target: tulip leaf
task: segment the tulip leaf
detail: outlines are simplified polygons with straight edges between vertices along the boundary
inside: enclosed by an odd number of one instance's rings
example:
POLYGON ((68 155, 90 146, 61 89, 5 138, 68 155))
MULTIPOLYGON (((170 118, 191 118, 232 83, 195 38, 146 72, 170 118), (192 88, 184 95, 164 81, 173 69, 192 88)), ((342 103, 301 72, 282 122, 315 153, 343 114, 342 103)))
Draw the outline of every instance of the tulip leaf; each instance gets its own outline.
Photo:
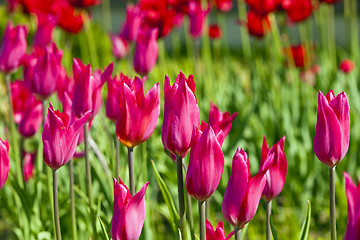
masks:
POLYGON ((103 234, 103 239, 108 240, 110 240, 107 233, 106 229, 102 220, 100 216, 98 214, 98 220, 100 224, 103 234))
POLYGON ((151 160, 152 165, 155 175, 156 178, 160 188, 161 193, 168 208, 170 215, 172 225, 174 232, 176 228, 176 226, 180 226, 180 219, 175 207, 175 205, 172 198, 170 193, 165 183, 157 169, 155 164, 153 160, 151 160))
POLYGON ((308 204, 306 217, 303 223, 300 234, 299 240, 304 240, 308 239, 308 236, 310 227, 311 217, 311 204, 309 200, 308 203, 308 204))
POLYGON ((270 219, 270 223, 272 235, 274 240, 278 240, 277 230, 276 229, 271 220, 271 217, 270 219))

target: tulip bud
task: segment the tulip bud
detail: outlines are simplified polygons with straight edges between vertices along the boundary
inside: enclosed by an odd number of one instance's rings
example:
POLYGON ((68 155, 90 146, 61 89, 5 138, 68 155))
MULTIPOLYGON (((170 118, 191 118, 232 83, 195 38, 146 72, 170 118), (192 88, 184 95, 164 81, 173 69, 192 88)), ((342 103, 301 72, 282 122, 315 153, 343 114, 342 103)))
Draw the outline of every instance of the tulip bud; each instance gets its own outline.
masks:
POLYGON ((111 41, 112 45, 112 52, 116 59, 120 59, 124 57, 128 54, 129 50, 129 45, 126 40, 121 37, 118 36, 111 33, 110 36, 111 41))
POLYGON ((49 97, 56 89, 57 82, 61 65, 61 60, 63 53, 61 50, 59 51, 53 42, 50 46, 46 47, 35 46, 34 52, 24 58, 24 80, 27 87, 36 95, 41 99, 45 99, 49 97))
POLYGON ((19 26, 13 27, 11 23, 8 23, 3 36, 0 48, 0 71, 7 73, 12 71, 16 69, 20 65, 20 61, 25 54, 26 54, 27 44, 26 38, 27 34, 27 30, 25 26, 19 26))
POLYGON ((210 222, 206 219, 206 240, 227 240, 231 238, 231 237, 234 233, 234 231, 232 231, 229 235, 225 237, 224 225, 222 221, 221 221, 217 224, 216 229, 214 229, 210 222))
POLYGON ((37 14, 37 30, 35 36, 34 43, 35 45, 44 46, 48 45, 51 42, 52 38, 52 33, 57 21, 54 15, 50 14, 47 14, 39 12, 37 14))
POLYGON ((286 156, 284 152, 284 148, 285 136, 277 143, 269 150, 266 139, 264 135, 263 141, 260 166, 260 171, 266 166, 266 162, 269 160, 273 162, 266 174, 266 181, 263 193, 262 194, 263 200, 270 201, 279 195, 284 185, 287 173, 287 163, 286 156))
POLYGON ((355 67, 354 62, 349 59, 344 59, 341 63, 339 67, 340 70, 345 73, 350 73, 354 68, 355 67))
POLYGON ((34 173, 35 164, 36 158, 36 152, 32 153, 28 153, 24 151, 23 152, 23 168, 24 180, 27 182, 33 177, 34 173))
POLYGON ((222 34, 221 28, 216 24, 214 24, 209 26, 208 34, 211 39, 217 39, 221 38, 222 34))
POLYGON ((319 91, 316 129, 314 141, 314 151, 319 160, 330 167, 336 166, 343 158, 348 151, 350 136, 350 119, 349 112, 350 108, 346 94, 343 92, 335 97, 333 90, 327 93, 326 97, 319 91))
POLYGON ((73 75, 75 82, 75 89, 74 89, 72 109, 76 117, 80 117, 84 115, 87 111, 91 111, 91 119, 96 115, 102 105, 101 89, 103 85, 111 76, 113 69, 113 62, 108 66, 103 73, 96 71, 93 74, 90 64, 85 66, 79 59, 73 59, 73 75))
POLYGON ((221 130, 222 130, 224 134, 224 138, 226 138, 230 131, 231 130, 232 122, 234 119, 238 114, 239 113, 235 113, 230 116, 229 112, 222 113, 217 107, 215 104, 211 103, 210 102, 209 122, 216 134, 221 130))
POLYGON ((137 240, 140 236, 143 227, 145 216, 146 209, 145 204, 145 193, 149 182, 145 183, 138 193, 133 196, 131 196, 130 192, 126 185, 122 182, 120 177, 118 182, 114 177, 114 208, 112 221, 111 226, 111 238, 115 240, 137 240))
POLYGON ((9 149, 9 145, 6 139, 4 142, 1 138, 0 140, 0 189, 2 189, 8 177, 8 175, 10 168, 9 149))
POLYGON ((53 110, 51 103, 48 110, 48 114, 45 122, 42 136, 43 144, 43 155, 45 163, 51 168, 55 170, 66 164, 74 155, 79 137, 79 130, 83 128, 85 124, 88 120, 91 114, 91 111, 86 112, 82 117, 70 123, 70 117, 68 114, 53 110))
POLYGON ((156 126, 160 112, 160 88, 158 83, 151 88, 144 97, 143 84, 141 79, 135 76, 135 79, 127 82, 125 79, 122 83, 123 95, 120 110, 116 125, 116 131, 119 141, 128 148, 132 148, 135 146, 140 144, 148 139, 153 132, 156 126))
POLYGON ((250 166, 248 156, 246 152, 242 149, 238 148, 233 158, 231 174, 225 191, 222 206, 222 212, 224 217, 228 223, 237 228, 241 228, 252 219, 256 212, 260 201, 261 195, 264 189, 266 181, 265 175, 267 171, 272 164, 273 158, 269 159, 262 170, 253 177, 250 174, 250 166))
POLYGON ((126 18, 125 22, 122 27, 122 30, 120 36, 124 39, 130 42, 135 41, 137 38, 141 23, 141 15, 139 7, 131 5, 127 5, 126 10, 126 18))
POLYGON ((249 10, 247 16, 247 26, 249 34, 256 37, 261 38, 267 33, 271 30, 271 27, 268 15, 262 16, 257 14, 251 10, 249 10))
POLYGON ((141 29, 137 37, 135 50, 134 55, 133 63, 135 71, 139 74, 143 75, 147 75, 155 65, 157 60, 158 54, 158 45, 157 43, 158 29, 141 29))
POLYGON ((344 236, 344 240, 351 240, 360 239, 360 183, 356 186, 347 172, 344 172, 346 194, 348 207, 348 217, 347 228, 344 236))
POLYGON ((32 137, 40 128, 42 124, 43 120, 43 115, 42 117, 43 111, 43 107, 41 103, 37 103, 39 104, 34 105, 32 109, 27 110, 19 124, 19 128, 18 129, 21 135, 26 138, 32 137))
POLYGON ((199 124, 199 109, 194 91, 196 86, 193 75, 189 75, 188 80, 182 72, 180 72, 176 79, 175 83, 171 87, 169 78, 166 75, 164 86, 164 96, 165 100, 164 107, 164 114, 162 130, 162 141, 165 148, 167 150, 171 153, 177 156, 183 156, 190 147, 190 143, 194 124, 197 127, 199 124))
POLYGON ((220 131, 216 136, 212 127, 204 122, 202 122, 199 130, 195 125, 192 137, 189 164, 186 176, 186 189, 190 196, 200 201, 205 201, 211 196, 216 189, 220 181, 224 167, 224 156, 221 148, 224 138, 222 131, 220 131))
POLYGON ((200 2, 190 1, 189 6, 189 14, 188 12, 190 23, 190 33, 193 38, 198 38, 202 36, 203 32, 203 28, 205 24, 206 18, 210 10, 209 8, 205 10, 202 10, 200 2))

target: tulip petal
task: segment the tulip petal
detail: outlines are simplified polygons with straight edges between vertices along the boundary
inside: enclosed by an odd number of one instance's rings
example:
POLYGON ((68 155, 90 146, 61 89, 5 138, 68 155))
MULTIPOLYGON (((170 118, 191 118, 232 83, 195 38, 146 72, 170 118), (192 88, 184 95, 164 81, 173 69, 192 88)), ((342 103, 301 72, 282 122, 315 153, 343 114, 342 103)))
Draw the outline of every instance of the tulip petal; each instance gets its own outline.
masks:
POLYGON ((358 239, 360 235, 360 230, 358 227, 360 223, 360 191, 359 191, 348 173, 344 172, 345 184, 346 192, 348 207, 348 220, 346 232, 343 240, 347 240, 358 239))

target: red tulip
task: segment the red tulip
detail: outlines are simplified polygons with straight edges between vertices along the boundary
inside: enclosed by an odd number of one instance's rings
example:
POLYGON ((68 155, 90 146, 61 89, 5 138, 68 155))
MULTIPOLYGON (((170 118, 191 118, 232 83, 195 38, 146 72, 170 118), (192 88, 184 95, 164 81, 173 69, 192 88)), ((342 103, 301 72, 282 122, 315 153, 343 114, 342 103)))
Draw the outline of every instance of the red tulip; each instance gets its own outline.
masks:
POLYGON ((312 9, 313 9, 311 0, 283 0, 282 3, 282 7, 286 12, 289 18, 292 22, 299 22, 304 20, 308 18, 312 13, 312 9))
POLYGON ((231 238, 234 233, 234 231, 232 231, 229 235, 225 237, 224 225, 221 221, 217 224, 216 229, 214 229, 210 222, 206 219, 206 239, 209 240, 227 240, 231 238))
POLYGON ((127 4, 126 11, 126 19, 124 25, 122 26, 122 30, 120 36, 124 39, 130 42, 135 41, 137 38, 138 33, 140 28, 141 20, 141 15, 140 10, 138 6, 128 5, 127 4))
POLYGON ((219 10, 223 12, 227 12, 231 10, 232 6, 232 0, 215 0, 215 4, 218 9, 219 10))
POLYGON ((76 10, 75 9, 74 7, 70 5, 68 1, 60 0, 56 1, 53 1, 48 11, 55 15, 58 20, 57 25, 66 31, 72 33, 78 33, 82 28, 84 24, 82 13, 76 10))
POLYGON ((202 36, 203 32, 203 28, 205 24, 206 18, 207 16, 210 11, 210 9, 202 10, 201 3, 199 2, 191 1, 189 4, 189 13, 188 13, 190 21, 190 33, 193 38, 198 38, 202 36))
POLYGON ((232 122, 234 119, 238 114, 239 113, 235 113, 230 116, 229 112, 222 113, 217 107, 215 104, 211 103, 210 102, 209 122, 216 134, 222 130, 224 134, 225 139, 226 138, 230 131, 232 124, 232 122))
POLYGON ((214 193, 220 181, 224 167, 224 156, 221 148, 223 143, 224 136, 221 130, 217 135, 209 124, 202 122, 199 130, 195 125, 192 137, 189 164, 186 176, 186 189, 190 196, 200 201, 205 201, 214 193))
POLYGON ((141 29, 137 37, 135 49, 133 62, 134 68, 136 72, 142 75, 147 75, 155 65, 157 60, 158 54, 158 46, 157 41, 158 29, 141 29))
POLYGON ((252 12, 253 11, 257 15, 263 17, 267 16, 270 13, 276 10, 276 9, 278 2, 277 0, 245 0, 245 1, 249 6, 252 12))
POLYGON ((90 7, 96 5, 97 5, 102 1, 100 0, 67 0, 72 6, 81 8, 85 8, 90 7))
POLYGON ((360 239, 360 183, 356 186, 347 172, 344 172, 345 184, 348 208, 348 217, 347 228, 344 236, 344 240, 351 240, 360 239))
POLYGON ((114 208, 112 221, 111 226, 111 238, 115 240, 137 240, 140 236, 143 227, 145 216, 146 209, 145 204, 145 193, 149 182, 145 183, 138 193, 133 196, 131 196, 130 192, 126 185, 122 182, 120 177, 118 182, 114 177, 114 208))
POLYGON ((115 35, 111 33, 110 36, 111 41, 112 45, 112 52, 116 59, 120 59, 124 57, 128 54, 129 50, 129 45, 125 39, 120 36, 115 35))
POLYGON ((11 23, 8 23, 3 36, 0 48, 0 71, 7 73, 17 69, 20 64, 20 61, 26 52, 27 46, 26 38, 27 34, 27 30, 25 26, 19 26, 13 27, 11 23))
POLYGON ((5 140, 4 142, 1 138, 0 140, 0 189, 2 189, 8 177, 8 175, 10 168, 9 149, 9 145, 7 141, 5 140))
POLYGON ((36 158, 36 152, 32 153, 28 153, 24 151, 23 151, 22 155, 23 159, 23 173, 25 182, 27 182, 33 177, 34 173, 35 164, 36 158))
POLYGON ((349 112, 350 108, 346 94, 343 92, 335 97, 333 90, 330 90, 325 97, 321 91, 319 91, 316 129, 314 141, 314 151, 319 160, 330 167, 334 167, 341 161, 348 151, 350 136, 350 119, 349 112))
POLYGON ((344 59, 341 63, 339 67, 339 69, 345 73, 350 73, 355 67, 354 62, 349 59, 344 59))
POLYGON ((193 126, 199 126, 199 109, 194 91, 196 86, 193 75, 189 75, 188 80, 182 72, 180 72, 176 79, 175 83, 171 87, 169 78, 166 75, 164 86, 164 96, 165 100, 164 107, 164 114, 162 130, 162 141, 165 148, 167 150, 171 153, 177 156, 181 156, 185 154, 190 147, 190 143, 192 135, 193 126))
POLYGON ((266 181, 264 190, 262 196, 265 201, 270 201, 279 195, 284 185, 287 173, 287 163, 286 156, 284 152, 284 148, 285 136, 277 143, 269 150, 266 139, 264 135, 261 155, 260 170, 266 167, 266 161, 270 160, 274 162, 270 167, 266 175, 266 181))
POLYGON ((79 59, 73 59, 73 75, 75 82, 75 87, 73 97, 73 102, 72 109, 76 117, 80 117, 84 115, 87 111, 91 110, 91 120, 98 112, 102 104, 101 89, 103 85, 111 76, 113 69, 113 62, 105 69, 103 73, 96 71, 93 74, 90 64, 85 66, 79 59))
POLYGON ((57 21, 54 15, 50 14, 46 14, 44 13, 38 12, 36 16, 37 16, 37 30, 35 35, 34 42, 35 45, 44 46, 48 45, 51 42, 52 38, 52 32, 57 23, 57 21))
POLYGON ((128 148, 132 148, 135 146, 140 144, 148 139, 153 132, 156 126, 160 112, 160 88, 158 83, 151 88, 144 97, 143 83, 141 79, 135 76, 135 79, 128 82, 124 81, 122 82, 123 94, 120 110, 116 125, 116 130, 119 141, 128 148))
POLYGON ((47 47, 43 47, 35 46, 34 51, 31 55, 26 56, 24 59, 24 80, 27 87, 36 95, 41 99, 45 99, 49 97, 56 89, 57 81, 59 76, 59 72, 61 67, 61 60, 63 52, 57 49, 56 45, 53 43, 47 47))
POLYGON ((221 37, 222 36, 222 32, 220 27, 218 25, 214 24, 212 25, 210 25, 209 28, 208 33, 210 38, 215 39, 217 39, 221 37))
POLYGON ((258 15, 254 12, 250 10, 249 9, 247 16, 247 22, 246 26, 247 26, 249 34, 256 37, 261 38, 272 29, 271 28, 270 22, 267 15, 263 17, 262 17, 258 15))
POLYGON ((83 128, 85 124, 88 120, 91 114, 91 111, 86 112, 82 117, 70 123, 70 117, 68 114, 59 112, 58 110, 54 111, 52 106, 50 102, 50 106, 48 110, 48 114, 44 125, 44 129, 42 134, 43 146, 43 155, 45 163, 51 168, 55 170, 66 164, 74 155, 79 137, 79 130, 83 128))
POLYGON ((224 217, 228 223, 237 228, 241 228, 252 219, 256 212, 260 201, 260 199, 266 183, 266 179, 265 175, 272 162, 270 158, 265 167, 261 171, 251 178, 250 171, 250 166, 248 156, 246 152, 242 149, 238 148, 233 158, 232 171, 224 195, 222 206, 222 212, 224 217))
POLYGON ((288 53, 289 57, 293 59, 293 62, 296 67, 300 67, 300 68, 305 66, 307 62, 307 54, 305 46, 301 45, 297 45, 295 46, 291 46, 290 51, 290 53, 288 53))

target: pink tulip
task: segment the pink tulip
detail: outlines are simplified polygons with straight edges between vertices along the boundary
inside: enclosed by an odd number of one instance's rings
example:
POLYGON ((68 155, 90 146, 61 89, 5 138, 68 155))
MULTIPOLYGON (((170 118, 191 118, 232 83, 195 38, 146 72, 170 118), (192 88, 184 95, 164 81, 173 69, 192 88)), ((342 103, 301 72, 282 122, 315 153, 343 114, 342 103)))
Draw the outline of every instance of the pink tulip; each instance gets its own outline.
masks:
POLYGON ((318 96, 318 102, 317 121, 314 142, 314 151, 319 160, 330 167, 336 166, 343 158, 348 151, 350 136, 350 125, 349 106, 348 99, 344 91, 335 97, 333 90, 330 90, 325 97, 320 90, 318 96))
POLYGON ((222 130, 216 135, 212 127, 204 122, 202 122, 199 130, 195 125, 192 137, 189 164, 186 176, 186 189, 190 196, 200 201, 205 201, 214 193, 220 181, 224 167, 224 156, 221 148, 223 143, 224 137, 222 130))
POLYGON ((91 110, 91 119, 96 115, 102 106, 102 102, 101 89, 103 85, 111 76, 113 69, 113 62, 108 66, 103 73, 96 71, 93 74, 90 64, 85 66, 79 59, 73 59, 73 75, 75 82, 75 87, 73 97, 73 101, 72 109, 76 117, 80 117, 84 115, 87 111, 91 110))
POLYGON ((52 106, 50 102, 50 106, 48 110, 48 114, 45 122, 42 136, 43 144, 43 155, 45 163, 51 168, 55 170, 66 164, 74 155, 79 137, 79 130, 83 128, 85 124, 88 120, 91 114, 90 110, 81 117, 73 122, 70 122, 70 117, 68 114, 59 112, 58 110, 54 111, 52 106))
POLYGON ((176 79, 175 83, 171 87, 169 78, 166 75, 164 86, 164 96, 165 100, 164 107, 164 114, 162 130, 162 141, 166 150, 177 156, 181 156, 185 154, 190 147, 191 138, 194 125, 199 126, 199 109, 194 91, 196 86, 193 75, 189 75, 188 80, 182 72, 180 72, 176 79))
POLYGON ((131 42, 136 40, 139 32, 141 21, 141 14, 140 10, 138 6, 128 5, 127 4, 126 13, 126 19, 121 31, 120 36, 124 39, 130 42, 131 42))
POLYGON ((48 45, 52 40, 52 33, 57 23, 56 17, 54 16, 55 15, 38 12, 36 16, 37 16, 37 30, 35 35, 34 42, 35 45, 44 46, 48 45))
POLYGON ((36 158, 36 152, 32 153, 28 153, 24 151, 23 152, 23 168, 24 180, 27 182, 33 177, 34 173, 35 164, 36 158))
POLYGON ((126 185, 122 182, 120 177, 118 182, 114 177, 114 209, 112 221, 111 226, 111 238, 115 240, 137 240, 140 236, 143 227, 145 216, 146 209, 145 206, 145 193, 149 182, 145 183, 138 193, 133 196, 131 196, 130 192, 126 185))
POLYGON ((257 210, 260 200, 263 191, 266 183, 266 179, 265 175, 267 171, 272 164, 273 158, 268 160, 262 171, 258 171, 260 172, 251 178, 249 161, 247 153, 242 149, 238 148, 233 158, 232 171, 225 192, 222 205, 222 213, 227 222, 236 228, 241 228, 253 218, 257 210))
POLYGON ((5 140, 4 142, 1 138, 0 140, 0 189, 2 189, 8 177, 9 172, 10 168, 9 149, 9 145, 7 141, 5 140))
POLYGON ((43 108, 42 104, 38 103, 40 104, 35 105, 32 109, 28 109, 28 110, 24 116, 24 118, 20 121, 18 130, 23 137, 28 138, 34 136, 34 135, 40 128, 42 124, 43 120, 42 112, 43 108))
POLYGON ((190 21, 190 33, 193 38, 198 38, 202 36, 206 18, 209 12, 209 8, 205 10, 202 10, 200 2, 191 1, 189 4, 189 13, 188 13, 190 21))
POLYGON ((158 83, 151 88, 144 97, 143 83, 141 79, 135 76, 135 79, 127 82, 125 79, 122 83, 123 93, 122 101, 119 114, 116 125, 116 131, 119 141, 128 148, 132 148, 135 146, 140 144, 148 139, 153 132, 156 126, 160 112, 160 88, 158 83))
POLYGON ((27 44, 26 38, 27 34, 27 30, 25 26, 19 26, 13 27, 11 23, 8 23, 3 36, 0 48, 0 71, 3 72, 8 73, 14 70, 19 67, 21 58, 26 54, 27 44))
POLYGON ((57 81, 57 85, 56 88, 58 97, 61 102, 64 102, 65 94, 65 93, 72 98, 73 94, 74 94, 75 84, 73 77, 68 75, 64 67, 61 67, 59 72, 59 76, 57 81))
POLYGON ((355 66, 354 62, 349 59, 344 59, 341 63, 339 67, 340 70, 345 73, 350 73, 355 67, 355 66))
POLYGON ((129 45, 125 39, 111 33, 110 36, 111 41, 112 45, 112 52, 116 59, 120 59, 125 57, 128 54, 129 50, 129 45))
POLYGON ((139 74, 143 75, 147 75, 155 65, 157 60, 158 54, 158 45, 157 43, 158 29, 153 29, 141 29, 137 37, 135 49, 133 63, 135 71, 139 74))
POLYGON ((206 219, 206 239, 209 240, 227 240, 231 238, 234 233, 234 231, 232 231, 229 235, 225 237, 224 225, 221 221, 217 224, 216 229, 214 229, 210 222, 206 219))
POLYGON ((24 77, 25 83, 30 90, 41 99, 45 99, 49 97, 56 89, 57 81, 59 76, 59 72, 61 67, 61 59, 63 54, 62 51, 57 49, 56 45, 53 43, 46 47, 35 46, 34 51, 31 55, 27 55, 24 59, 23 63, 24 65, 24 77))
POLYGON ((346 232, 344 238, 344 240, 356 240, 360 239, 360 183, 356 186, 348 173, 344 172, 345 184, 346 192, 348 207, 348 219, 346 232))
POLYGON ((216 134, 221 130, 223 131, 225 139, 228 134, 229 134, 232 124, 232 122, 238 114, 239 113, 235 113, 230 116, 229 112, 222 113, 217 107, 215 104, 211 103, 210 104, 209 123, 212 127, 214 130, 216 134))
POLYGON ((269 150, 269 146, 267 144, 265 136, 264 135, 263 141, 260 166, 260 171, 265 167, 266 161, 270 160, 274 162, 270 167, 266 175, 266 181, 264 190, 262 194, 263 200, 270 201, 279 195, 285 183, 287 172, 287 163, 286 156, 284 152, 284 148, 285 136, 277 143, 269 150))

